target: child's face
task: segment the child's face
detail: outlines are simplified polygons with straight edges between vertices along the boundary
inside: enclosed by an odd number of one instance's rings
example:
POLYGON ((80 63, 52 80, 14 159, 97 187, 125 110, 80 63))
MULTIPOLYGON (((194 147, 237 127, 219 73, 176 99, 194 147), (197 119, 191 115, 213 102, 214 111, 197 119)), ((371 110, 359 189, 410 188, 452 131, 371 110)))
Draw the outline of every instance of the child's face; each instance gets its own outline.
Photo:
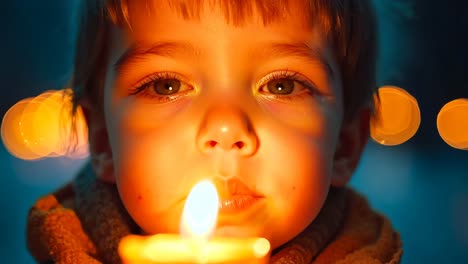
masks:
POLYGON ((266 26, 254 16, 240 27, 226 23, 223 13, 217 9, 203 12, 200 20, 185 20, 169 6, 160 3, 150 17, 144 7, 131 6, 133 32, 115 31, 105 88, 105 118, 114 161, 115 179, 124 204, 130 214, 146 233, 178 232, 182 209, 191 188, 202 179, 211 179, 216 183, 224 205, 220 212, 217 233, 235 236, 262 236, 268 238, 274 248, 289 240, 305 228, 317 215, 323 204, 333 177, 334 157, 342 120, 342 94, 338 71, 328 45, 321 36, 298 16, 292 15, 266 26))

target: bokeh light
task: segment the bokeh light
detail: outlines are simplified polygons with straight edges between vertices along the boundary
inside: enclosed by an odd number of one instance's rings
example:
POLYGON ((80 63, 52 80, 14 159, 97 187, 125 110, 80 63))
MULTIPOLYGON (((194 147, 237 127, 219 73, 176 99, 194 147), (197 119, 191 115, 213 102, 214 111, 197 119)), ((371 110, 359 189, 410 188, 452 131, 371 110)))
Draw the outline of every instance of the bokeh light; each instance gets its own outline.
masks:
POLYGON ((460 98, 452 101, 444 105, 439 112, 437 119, 437 127, 439 134, 444 141, 449 145, 454 148, 465 150, 468 150, 468 99, 464 98, 460 98))
POLYGON ((11 107, 5 114, 2 121, 1 132, 1 136, 4 144, 7 150, 13 155, 19 158, 26 160, 32 160, 37 159, 42 157, 30 150, 28 139, 23 136, 21 119, 23 111, 28 105, 33 98, 27 98, 20 101, 11 107))
POLYGON ((20 122, 21 135, 25 142, 30 143, 27 145, 28 149, 39 156, 37 157, 46 157, 56 149, 60 138, 58 134, 60 130, 58 129, 59 123, 58 116, 55 114, 58 110, 51 108, 52 104, 45 103, 44 100, 48 95, 44 94, 31 99, 24 108, 19 118, 21 123, 20 122))
POLYGON ((1 138, 7 150, 13 155, 18 158, 26 160, 34 160, 49 157, 53 157, 66 156, 72 158, 84 158, 88 156, 87 133, 87 128, 84 116, 81 108, 78 108, 75 118, 75 129, 72 129, 72 118, 70 111, 72 106, 71 99, 71 90, 68 89, 64 90, 49 90, 33 98, 27 98, 20 101, 11 107, 6 113, 3 118, 1 126, 1 138))
POLYGON ((418 129, 421 121, 420 109, 417 100, 405 90, 399 87, 393 86, 384 86, 378 89, 379 99, 375 96, 376 113, 371 120, 370 125, 370 130, 371 138, 378 143, 383 145, 392 146, 402 144, 414 136, 418 129))

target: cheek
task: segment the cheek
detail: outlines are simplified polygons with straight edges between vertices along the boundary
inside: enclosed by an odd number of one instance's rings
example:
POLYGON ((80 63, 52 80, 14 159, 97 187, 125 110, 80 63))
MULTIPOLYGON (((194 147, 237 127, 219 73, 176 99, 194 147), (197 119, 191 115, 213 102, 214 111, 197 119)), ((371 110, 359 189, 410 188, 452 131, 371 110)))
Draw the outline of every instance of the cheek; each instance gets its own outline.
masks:
POLYGON ((330 182, 331 176, 332 161, 329 157, 329 155, 325 155, 327 146, 333 144, 324 138, 320 137, 297 136, 290 135, 283 139, 283 144, 276 139, 276 144, 270 144, 264 153, 269 153, 265 167, 267 171, 266 175, 269 175, 271 190, 278 199, 280 207, 285 208, 294 203, 293 198, 300 202, 308 197, 319 196, 324 192, 320 191, 327 188, 330 182))
POLYGON ((193 137, 193 129, 183 120, 174 120, 170 122, 160 120, 161 116, 151 110, 143 108, 142 109, 128 108, 124 114, 114 114, 109 131, 114 158, 116 182, 123 202, 128 211, 133 218, 145 231, 150 233, 171 231, 178 232, 178 223, 182 209, 183 201, 189 187, 194 185, 191 181, 195 172, 199 171, 191 158, 194 150, 188 140, 193 137), (192 172, 189 176, 188 171, 192 172))
POLYGON ((332 106, 325 107, 317 106, 309 107, 306 115, 300 115, 301 122, 295 119, 281 119, 277 116, 265 123, 263 129, 260 131, 262 142, 267 142, 262 145, 260 156, 263 157, 263 166, 268 167, 273 176, 275 185, 280 186, 289 186, 284 191, 287 197, 287 192, 295 190, 295 194, 303 188, 310 188, 311 191, 320 181, 319 186, 323 186, 322 181, 328 183, 331 173, 334 152, 339 132, 338 125, 340 120, 332 106))
POLYGON ((325 202, 330 184, 331 174, 331 162, 321 154, 323 144, 310 140, 309 142, 305 141, 297 141, 289 144, 290 148, 286 149, 277 149, 275 153, 284 153, 274 158, 275 162, 271 162, 271 166, 268 170, 271 177, 268 184, 269 188, 270 207, 271 219, 269 224, 274 231, 270 238, 273 247, 281 245, 293 238, 308 226, 316 217, 325 202))
POLYGON ((183 166, 174 166, 187 161, 189 156, 193 151, 190 147, 190 139, 194 133, 193 129, 184 117, 178 118, 171 118, 177 111, 186 106, 187 102, 183 100, 168 107, 158 107, 158 105, 133 102, 131 97, 126 103, 124 99, 113 109, 118 109, 111 114, 109 129, 110 138, 118 179, 127 177, 129 182, 141 182, 145 184, 145 189, 163 189, 162 193, 168 193, 178 186, 177 183, 182 175, 183 166))
MULTIPOLYGON (((176 183, 180 181, 179 176, 182 173, 169 157, 174 155, 174 153, 166 152, 167 156, 153 151, 155 145, 160 145, 153 140, 146 138, 132 139, 127 138, 127 141, 121 146, 116 163, 115 173, 117 186, 123 202, 128 211, 135 221, 146 231, 151 233, 170 230, 178 231, 177 220, 182 209, 182 204, 183 194, 181 186, 176 183)), ((165 149, 164 145, 159 147, 165 149)))
POLYGON ((264 143, 259 153, 262 159, 259 163, 257 175, 262 175, 261 184, 263 190, 270 200, 270 211, 272 216, 269 224, 274 232, 271 236, 273 246, 282 244, 295 236, 314 220, 322 207, 327 196, 331 180, 333 160, 333 151, 338 135, 337 123, 339 119, 331 115, 333 111, 318 112, 303 119, 303 123, 297 125, 287 122, 269 122, 260 133, 264 143))

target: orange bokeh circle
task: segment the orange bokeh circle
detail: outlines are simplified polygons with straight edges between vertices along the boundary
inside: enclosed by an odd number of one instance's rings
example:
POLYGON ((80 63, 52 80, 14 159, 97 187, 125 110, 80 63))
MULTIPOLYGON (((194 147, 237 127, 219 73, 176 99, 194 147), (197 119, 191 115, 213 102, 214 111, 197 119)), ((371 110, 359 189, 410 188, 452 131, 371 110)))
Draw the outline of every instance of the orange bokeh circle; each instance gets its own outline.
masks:
POLYGON ((33 160, 48 157, 66 156, 72 158, 84 158, 88 156, 88 141, 87 127, 82 109, 78 107, 74 120, 71 115, 71 109, 72 105, 69 90, 49 90, 33 98, 27 98, 20 101, 11 107, 6 113, 3 118, 1 126, 1 137, 7 150, 14 156, 26 160, 33 160), (72 124, 75 124, 75 130, 72 130, 72 124))
POLYGON ((394 86, 384 86, 378 89, 379 99, 375 96, 376 114, 371 118, 370 129, 371 138, 380 144, 390 146, 402 144, 414 136, 418 129, 421 121, 420 111, 417 100, 404 89, 394 86))
POLYGON ((465 150, 468 150, 468 99, 464 98, 462 98, 451 101, 443 106, 439 112, 437 118, 437 127, 439 134, 444 141, 449 145, 454 148, 465 150))
POLYGON ((34 142, 29 142, 27 137, 24 133, 25 129, 25 124, 22 123, 22 119, 24 111, 29 105, 34 98, 27 98, 22 100, 21 100, 12 106, 5 114, 2 120, 1 130, 1 134, 2 140, 7 150, 14 156, 21 159, 28 160, 33 160, 38 159, 43 157, 42 155, 38 154, 31 150, 30 145, 34 144, 34 142))

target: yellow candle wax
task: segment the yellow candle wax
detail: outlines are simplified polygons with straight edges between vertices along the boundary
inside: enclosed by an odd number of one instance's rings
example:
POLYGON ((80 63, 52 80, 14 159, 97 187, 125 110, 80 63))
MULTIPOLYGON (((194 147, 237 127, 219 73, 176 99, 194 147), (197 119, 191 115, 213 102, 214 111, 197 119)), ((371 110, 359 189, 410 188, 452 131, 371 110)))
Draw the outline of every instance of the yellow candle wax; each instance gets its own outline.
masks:
POLYGON ((160 234, 152 236, 146 236, 131 235, 124 238, 119 245, 119 253, 124 263, 138 264, 161 263, 225 263, 233 264, 236 263, 250 264, 257 263, 267 263, 270 249, 270 244, 267 239, 255 237, 244 238, 224 237, 214 237, 209 240, 205 241, 186 239, 176 234, 160 234))
POLYGON ((199 263, 212 264, 216 263, 233 264, 263 264, 268 262, 270 247, 269 241, 265 238, 255 237, 238 238, 234 237, 210 237, 216 226, 216 221, 218 210, 219 201, 216 189, 212 183, 207 181, 202 181, 195 186, 188 196, 182 216, 181 225, 181 231, 182 235, 176 234, 159 234, 148 236, 134 235, 130 235, 122 239, 119 245, 119 254, 125 264, 165 264, 199 263))

